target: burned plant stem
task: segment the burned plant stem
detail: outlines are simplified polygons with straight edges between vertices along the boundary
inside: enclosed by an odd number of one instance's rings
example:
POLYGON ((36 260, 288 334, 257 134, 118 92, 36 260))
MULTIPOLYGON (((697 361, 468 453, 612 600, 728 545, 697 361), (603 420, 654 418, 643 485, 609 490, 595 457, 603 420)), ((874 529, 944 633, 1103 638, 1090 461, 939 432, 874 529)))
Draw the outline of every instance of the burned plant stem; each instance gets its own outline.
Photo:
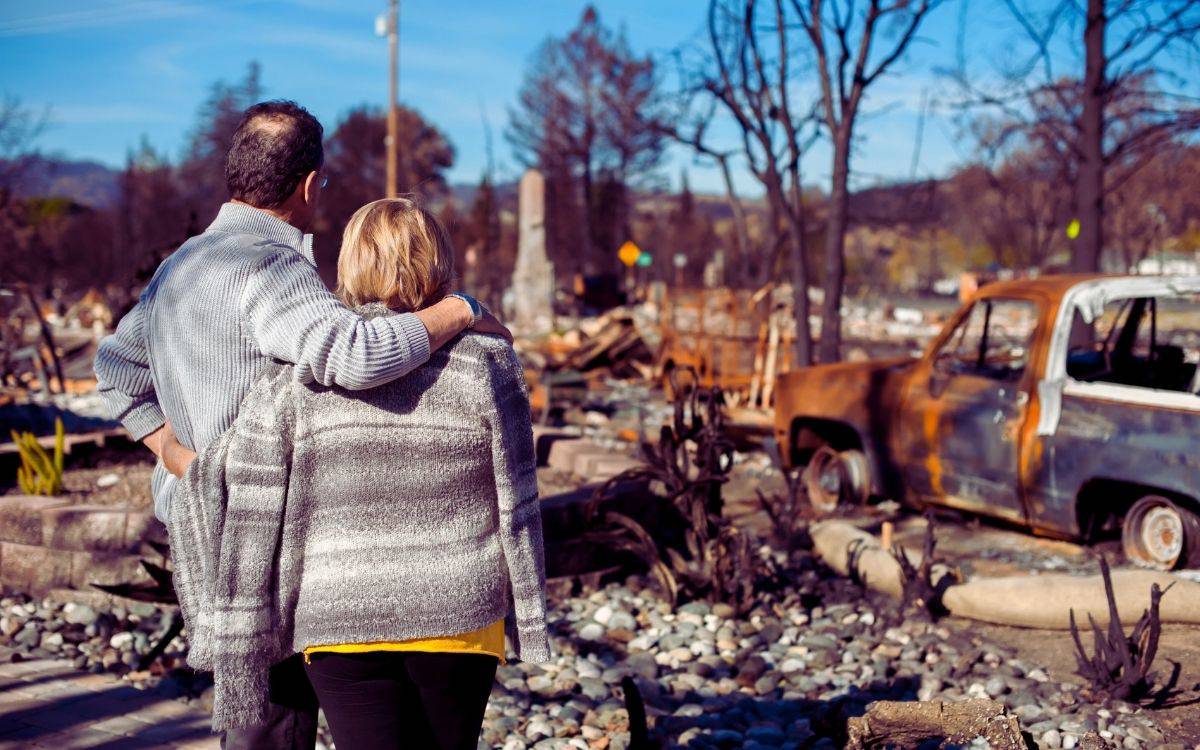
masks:
POLYGON ((1154 679, 1151 669, 1156 656, 1161 630, 1159 610, 1162 597, 1171 587, 1163 590, 1156 583, 1151 586, 1149 608, 1144 611, 1129 636, 1125 635, 1118 611, 1109 566, 1106 559, 1101 555, 1100 564, 1109 610, 1107 632, 1103 631, 1090 614, 1088 618, 1093 634, 1093 654, 1089 656, 1083 645, 1073 609, 1070 615, 1070 629, 1076 651, 1077 673, 1089 682, 1095 694, 1109 699, 1136 702, 1151 696, 1154 679))
POLYGON ((679 598, 710 598, 728 603, 741 613, 750 607, 759 564, 750 539, 724 519, 721 489, 732 467, 734 446, 726 433, 721 391, 717 388, 701 389, 695 371, 681 368, 670 373, 671 390, 674 394, 672 423, 661 428, 658 444, 642 443, 644 466, 623 473, 596 489, 586 514, 596 526, 591 536, 639 557, 659 582, 673 604, 679 598), (644 528, 637 520, 611 511, 601 514, 600 505, 616 484, 633 479, 649 480, 659 493, 653 497, 682 522, 682 541, 675 543, 644 528))
POLYGON ((935 557, 936 547, 935 519, 932 512, 925 512, 926 528, 919 564, 914 565, 908 554, 899 543, 894 543, 889 551, 896 560, 900 569, 902 588, 901 611, 907 614, 918 613, 936 620, 947 612, 940 601, 947 587, 958 578, 949 572, 935 578, 935 566, 945 566, 945 561, 935 557))

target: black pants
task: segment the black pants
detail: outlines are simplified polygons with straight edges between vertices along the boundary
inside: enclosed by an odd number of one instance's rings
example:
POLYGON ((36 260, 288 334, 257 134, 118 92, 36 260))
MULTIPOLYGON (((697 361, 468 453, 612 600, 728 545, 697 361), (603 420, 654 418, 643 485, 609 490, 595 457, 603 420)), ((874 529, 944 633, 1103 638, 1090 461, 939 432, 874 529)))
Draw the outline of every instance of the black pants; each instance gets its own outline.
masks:
POLYGON ((272 667, 269 678, 269 703, 266 721, 261 725, 228 731, 222 738, 221 747, 225 750, 314 750, 317 737, 317 698, 305 672, 302 655, 297 654, 272 667))
POLYGON ((499 660, 492 655, 378 651, 358 654, 313 653, 307 672, 318 696, 338 750, 475 750, 499 660))

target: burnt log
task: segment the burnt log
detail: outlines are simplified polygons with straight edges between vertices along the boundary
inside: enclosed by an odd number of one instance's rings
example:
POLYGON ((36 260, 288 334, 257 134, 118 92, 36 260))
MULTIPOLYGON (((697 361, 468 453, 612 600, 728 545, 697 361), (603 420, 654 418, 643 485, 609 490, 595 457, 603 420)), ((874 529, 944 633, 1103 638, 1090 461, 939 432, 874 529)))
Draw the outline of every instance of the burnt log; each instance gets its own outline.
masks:
POLYGON ((961 747, 978 738, 984 738, 994 750, 1029 750, 1015 717, 1007 715, 1002 704, 989 700, 969 700, 954 702, 935 701, 920 702, 879 701, 869 705, 865 714, 848 720, 846 750, 870 750, 876 748, 907 750, 930 746, 934 741, 942 748, 961 747))

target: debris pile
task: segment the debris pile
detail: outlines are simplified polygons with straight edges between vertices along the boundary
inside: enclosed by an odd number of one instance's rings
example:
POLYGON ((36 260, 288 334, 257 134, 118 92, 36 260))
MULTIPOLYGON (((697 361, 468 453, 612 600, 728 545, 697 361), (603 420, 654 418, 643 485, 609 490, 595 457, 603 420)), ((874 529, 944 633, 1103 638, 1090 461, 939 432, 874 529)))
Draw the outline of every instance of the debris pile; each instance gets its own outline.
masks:
MULTIPOLYGON (((669 373, 689 367, 697 372, 704 387, 719 387, 735 421, 766 425, 776 394, 779 374, 795 367, 795 323, 792 311, 792 290, 788 284, 772 284, 756 291, 729 289, 671 289, 653 284, 645 302, 614 309, 592 318, 558 319, 565 330, 518 337, 517 347, 526 365, 537 409, 546 407, 545 399, 564 386, 597 391, 604 379, 654 383, 669 391, 669 373)), ((872 356, 917 355, 952 311, 937 301, 921 307, 848 301, 844 318, 848 359, 862 359, 872 356)), ((819 335, 819 317, 812 317, 813 330, 819 335)))
POLYGON ((72 303, 59 299, 43 303, 27 284, 6 285, 0 285, 0 405, 25 402, 33 394, 89 393, 95 386, 92 368, 96 343, 114 324, 114 314, 101 291, 90 290, 72 303))
POLYGON ((642 307, 630 309, 620 308, 592 319, 581 322, 579 328, 551 341, 550 346, 563 354, 547 362, 552 369, 591 372, 602 370, 613 377, 650 379, 653 375, 655 354, 660 336, 653 324, 653 308, 642 307))

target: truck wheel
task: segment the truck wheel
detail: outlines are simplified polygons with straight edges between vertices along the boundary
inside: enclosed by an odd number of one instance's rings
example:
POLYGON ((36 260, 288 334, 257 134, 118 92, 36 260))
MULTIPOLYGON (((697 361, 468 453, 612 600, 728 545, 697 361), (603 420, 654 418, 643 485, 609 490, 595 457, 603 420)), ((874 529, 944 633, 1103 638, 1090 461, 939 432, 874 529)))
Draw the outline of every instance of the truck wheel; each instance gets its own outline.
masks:
POLYGON ((1200 562, 1196 553, 1200 550, 1200 518, 1164 497, 1155 495, 1147 495, 1138 500, 1126 514, 1122 529, 1122 546, 1125 556, 1136 565, 1157 570, 1170 570, 1185 564, 1200 562))
POLYGON ((804 481, 810 503, 818 513, 830 513, 840 505, 851 505, 865 502, 869 492, 869 466, 865 454, 859 450, 838 451, 829 446, 823 446, 815 451, 804 472, 804 481))

